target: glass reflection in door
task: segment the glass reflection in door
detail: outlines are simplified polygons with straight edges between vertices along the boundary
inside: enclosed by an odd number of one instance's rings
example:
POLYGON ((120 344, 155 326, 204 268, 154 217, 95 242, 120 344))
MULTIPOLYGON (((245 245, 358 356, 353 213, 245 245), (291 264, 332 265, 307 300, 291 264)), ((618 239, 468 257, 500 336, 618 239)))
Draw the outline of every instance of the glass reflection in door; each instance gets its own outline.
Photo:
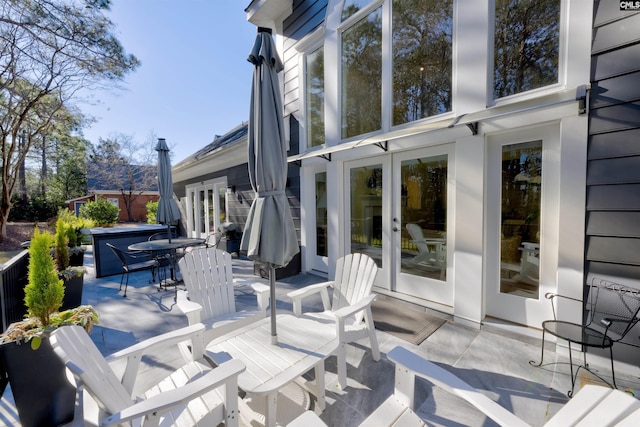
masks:
POLYGON ((447 250, 446 240, 447 222, 447 180, 448 158, 446 154, 432 157, 406 160, 401 162, 401 180, 400 184, 401 198, 401 272, 442 281, 446 281, 447 250))
POLYGON ((350 169, 350 205, 351 253, 359 252, 366 254, 375 260, 378 267, 382 267, 382 220, 383 172, 382 165, 363 166, 350 169))
POLYGON ((500 265, 500 292, 528 298, 538 298, 540 247, 540 222, 542 171, 542 140, 527 143, 506 145, 502 148, 501 216, 500 265))
POLYGON ((328 256, 327 211, 327 199, 326 172, 316 173, 315 175, 316 215, 316 256, 326 257, 328 256))

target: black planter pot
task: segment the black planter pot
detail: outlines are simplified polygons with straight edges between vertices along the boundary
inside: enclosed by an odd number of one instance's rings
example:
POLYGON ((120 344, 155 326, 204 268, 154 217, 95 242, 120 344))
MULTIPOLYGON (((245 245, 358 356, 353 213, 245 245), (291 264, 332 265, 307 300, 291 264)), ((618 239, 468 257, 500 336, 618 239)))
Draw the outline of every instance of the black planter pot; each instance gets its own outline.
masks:
POLYGON ((222 238, 219 244, 220 249, 224 250, 229 253, 239 253, 241 240, 238 238, 228 238, 224 237, 226 238, 222 238))
POLYGON ((25 343, 18 345, 12 342, 0 345, 0 351, 9 380, 9 382, 19 416, 20 422, 23 427, 43 427, 58 426, 72 421, 74 414, 75 398, 76 390, 67 379, 63 362, 55 355, 48 339, 44 337, 38 350, 32 350, 30 343, 25 343))
POLYGON ((68 310, 69 309, 79 307, 82 303, 82 296, 83 290, 84 274, 78 276, 74 276, 67 280, 63 278, 64 282, 65 290, 63 302, 61 308, 60 306, 60 311, 68 310))
POLYGON ((69 265, 73 267, 74 266, 83 266, 84 258, 84 251, 78 251, 80 252, 70 254, 69 257, 69 265))

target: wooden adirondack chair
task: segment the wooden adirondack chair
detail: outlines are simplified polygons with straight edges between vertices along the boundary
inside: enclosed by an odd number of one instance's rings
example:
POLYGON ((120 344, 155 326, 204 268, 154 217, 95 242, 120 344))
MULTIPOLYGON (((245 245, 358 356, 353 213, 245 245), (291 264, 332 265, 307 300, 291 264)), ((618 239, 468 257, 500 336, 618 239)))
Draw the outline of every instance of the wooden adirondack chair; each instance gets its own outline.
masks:
POLYGON ((193 250, 185 254, 180 260, 178 265, 186 287, 186 291, 179 290, 177 294, 177 306, 188 318, 189 325, 200 323, 205 324, 206 328, 204 339, 205 344, 222 335, 245 324, 253 322, 265 317, 269 296, 269 289, 267 285, 233 278, 232 259, 230 253, 214 248, 201 247, 193 250), (250 285, 256 294, 258 310, 250 310, 236 311, 234 287, 241 284, 250 285))
MULTIPOLYGON (((415 378, 420 377, 471 404, 501 426, 514 427, 530 425, 452 373, 398 345, 388 353, 388 358, 396 364, 395 392, 359 426, 365 426, 427 425, 413 410, 415 378)), ((582 389, 546 423, 544 427, 566 427, 578 425, 598 425, 637 426, 640 421, 640 402, 632 396, 621 391, 594 385, 587 385, 582 389)))
POLYGON ((341 389, 346 388, 346 344, 368 337, 374 360, 378 361, 380 357, 371 308, 371 304, 377 296, 371 292, 378 268, 373 259, 366 255, 355 252, 337 260, 335 280, 308 286, 288 293, 289 297, 293 300, 294 313, 298 316, 302 315, 302 302, 304 298, 317 293, 321 295, 324 311, 319 313, 307 313, 303 315, 317 318, 320 322, 330 320, 336 322, 337 334, 340 344, 337 351, 338 367, 338 384, 341 389), (333 287, 333 296, 330 302, 328 291, 329 286, 333 287))
MULTIPOLYGON (((394 393, 360 424, 360 427, 423 426, 429 425, 414 412, 414 392, 416 377, 420 377, 469 403, 499 425, 507 427, 524 427, 530 425, 452 373, 398 345, 388 353, 388 359, 396 364, 394 393)), ((586 385, 546 423, 543 427, 600 426, 635 427, 640 425, 640 401, 627 392, 596 385, 586 385)), ((287 425, 291 427, 321 427, 326 425, 313 411, 307 411, 287 425)), ((446 420, 440 419, 440 424, 446 424, 446 420)))
POLYGON ((238 400, 237 376, 246 369, 240 360, 231 360, 214 369, 203 357, 204 346, 202 340, 204 325, 194 325, 149 339, 118 352, 105 359, 84 329, 79 326, 63 326, 52 333, 51 344, 58 357, 63 360, 77 385, 77 404, 73 425, 86 426, 133 425, 137 426, 178 425, 191 425, 212 426, 223 422, 228 426, 238 426, 238 400), (193 357, 177 370, 139 397, 133 397, 132 392, 137 378, 141 375, 138 370, 143 355, 177 345, 186 340, 190 342, 193 357), (126 360, 126 368, 121 381, 113 372, 110 364, 121 359, 126 360))

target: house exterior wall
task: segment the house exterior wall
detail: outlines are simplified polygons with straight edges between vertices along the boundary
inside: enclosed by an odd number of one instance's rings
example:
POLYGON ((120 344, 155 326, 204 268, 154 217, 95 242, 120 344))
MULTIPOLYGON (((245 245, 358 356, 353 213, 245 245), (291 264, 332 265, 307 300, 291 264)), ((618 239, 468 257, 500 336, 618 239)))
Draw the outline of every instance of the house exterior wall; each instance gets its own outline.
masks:
MULTIPOLYGON (((129 222, 128 214, 125 205, 123 196, 118 193, 111 194, 100 194, 96 196, 88 196, 81 200, 77 199, 70 202, 69 205, 69 209, 76 213, 76 205, 84 202, 96 200, 96 197, 100 197, 106 200, 113 199, 118 199, 118 206, 120 210, 118 218, 118 222, 129 222)), ((134 222, 147 222, 147 217, 146 204, 150 201, 158 201, 159 197, 158 195, 151 195, 143 194, 136 197, 132 204, 132 218, 134 222)))
POLYGON ((640 83, 640 13, 632 13, 611 8, 606 1, 596 1, 594 17, 594 35, 592 53, 588 164, 587 186, 586 257, 586 268, 589 276, 604 276, 640 287, 640 188, 640 83))
MULTIPOLYGON (((591 64, 591 92, 589 106, 589 138, 587 178, 585 274, 587 281, 594 277, 601 277, 640 289, 640 83, 640 13, 620 10, 612 5, 618 2, 596 1, 594 7, 594 24, 591 64)), ((616 346, 616 358, 637 367, 638 357, 638 347, 616 346)), ((624 341, 640 346, 640 327, 637 326, 624 341)))
MULTIPOLYGON (((456 320, 478 326, 490 317, 503 317, 494 313, 497 305, 508 305, 523 317, 505 319, 537 327, 552 314, 542 295, 549 290, 581 297, 584 281, 584 236, 587 117, 579 109, 577 100, 589 82, 588 67, 590 55, 592 4, 573 0, 562 0, 561 66, 558 84, 505 99, 493 100, 489 84, 492 63, 492 0, 454 2, 453 59, 453 106, 449 112, 394 128, 384 117, 381 132, 365 135, 347 150, 338 147, 355 143, 340 136, 340 33, 345 25, 340 23, 342 2, 322 0, 294 0, 286 16, 270 16, 285 69, 281 77, 286 118, 299 124, 299 151, 292 146, 289 154, 300 167, 300 205, 302 269, 332 275, 336 259, 349 252, 348 193, 348 168, 355 164, 380 161, 393 174, 394 158, 450 146, 450 168, 453 185, 449 197, 451 217, 447 230, 448 261, 446 285, 452 288, 438 303, 427 291, 420 295, 398 292, 398 268, 383 261, 376 290, 452 314, 456 320), (539 298, 516 298, 495 303, 495 283, 499 262, 500 234, 499 225, 500 193, 495 187, 500 178, 496 172, 501 144, 523 142, 522 138, 544 139, 544 234, 541 238, 545 249, 541 259, 539 298), (318 152, 326 155, 294 156, 307 150, 304 90, 304 56, 319 45, 324 49, 325 144, 318 152), (326 172, 328 254, 319 265, 313 251, 316 238, 314 176, 326 172), (461 120, 478 126, 475 130, 457 125, 461 120)), ((381 213, 385 254, 394 253, 392 216, 395 202, 384 202, 381 213)), ((561 318, 579 321, 582 310, 562 306, 561 318)), ((390 1, 371 1, 368 6, 390 10, 390 1)), ((383 92, 383 110, 392 94, 383 92)), ((383 51, 383 62, 391 59, 389 51, 383 51)), ((392 79, 383 73, 383 85, 392 79)), ((392 189, 388 200, 395 200, 392 189)), ((442 290, 433 287, 434 294, 442 290)))

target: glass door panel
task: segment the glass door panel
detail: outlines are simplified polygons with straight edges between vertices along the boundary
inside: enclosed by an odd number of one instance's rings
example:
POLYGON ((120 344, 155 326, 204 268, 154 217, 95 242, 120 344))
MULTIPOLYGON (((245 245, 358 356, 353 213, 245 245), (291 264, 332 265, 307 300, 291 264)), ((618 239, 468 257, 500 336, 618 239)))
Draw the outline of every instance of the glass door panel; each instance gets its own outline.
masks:
POLYGON ((326 172, 322 172, 315 174, 315 197, 316 201, 315 205, 316 233, 316 248, 315 252, 318 257, 328 257, 327 209, 327 193, 326 172))
POLYGON ((400 272, 425 277, 446 282, 447 251, 446 237, 447 225, 447 155, 404 160, 400 162, 400 186, 401 196, 400 211, 401 253, 400 272))
POLYGON ((527 298, 539 298, 540 225, 542 170, 542 140, 525 143, 502 146, 502 156, 500 254, 500 292, 527 298))
POLYGON ((392 240, 395 257, 395 291, 429 301, 439 305, 453 306, 453 286, 449 276, 451 261, 452 235, 449 231, 449 225, 452 220, 452 207, 448 204, 453 198, 453 186, 452 182, 454 150, 451 144, 400 153, 393 155, 393 175, 392 186, 394 231, 392 240))
POLYGON ((207 189, 207 208, 206 210, 207 214, 207 218, 206 222, 207 224, 207 229, 205 230, 205 234, 208 235, 216 230, 215 212, 214 195, 214 191, 213 187, 207 189))
POLYGON ((382 163, 351 168, 349 176, 350 184, 350 209, 349 214, 351 231, 350 236, 350 253, 358 252, 366 254, 373 258, 380 268, 383 264, 383 229, 383 170, 382 163))

